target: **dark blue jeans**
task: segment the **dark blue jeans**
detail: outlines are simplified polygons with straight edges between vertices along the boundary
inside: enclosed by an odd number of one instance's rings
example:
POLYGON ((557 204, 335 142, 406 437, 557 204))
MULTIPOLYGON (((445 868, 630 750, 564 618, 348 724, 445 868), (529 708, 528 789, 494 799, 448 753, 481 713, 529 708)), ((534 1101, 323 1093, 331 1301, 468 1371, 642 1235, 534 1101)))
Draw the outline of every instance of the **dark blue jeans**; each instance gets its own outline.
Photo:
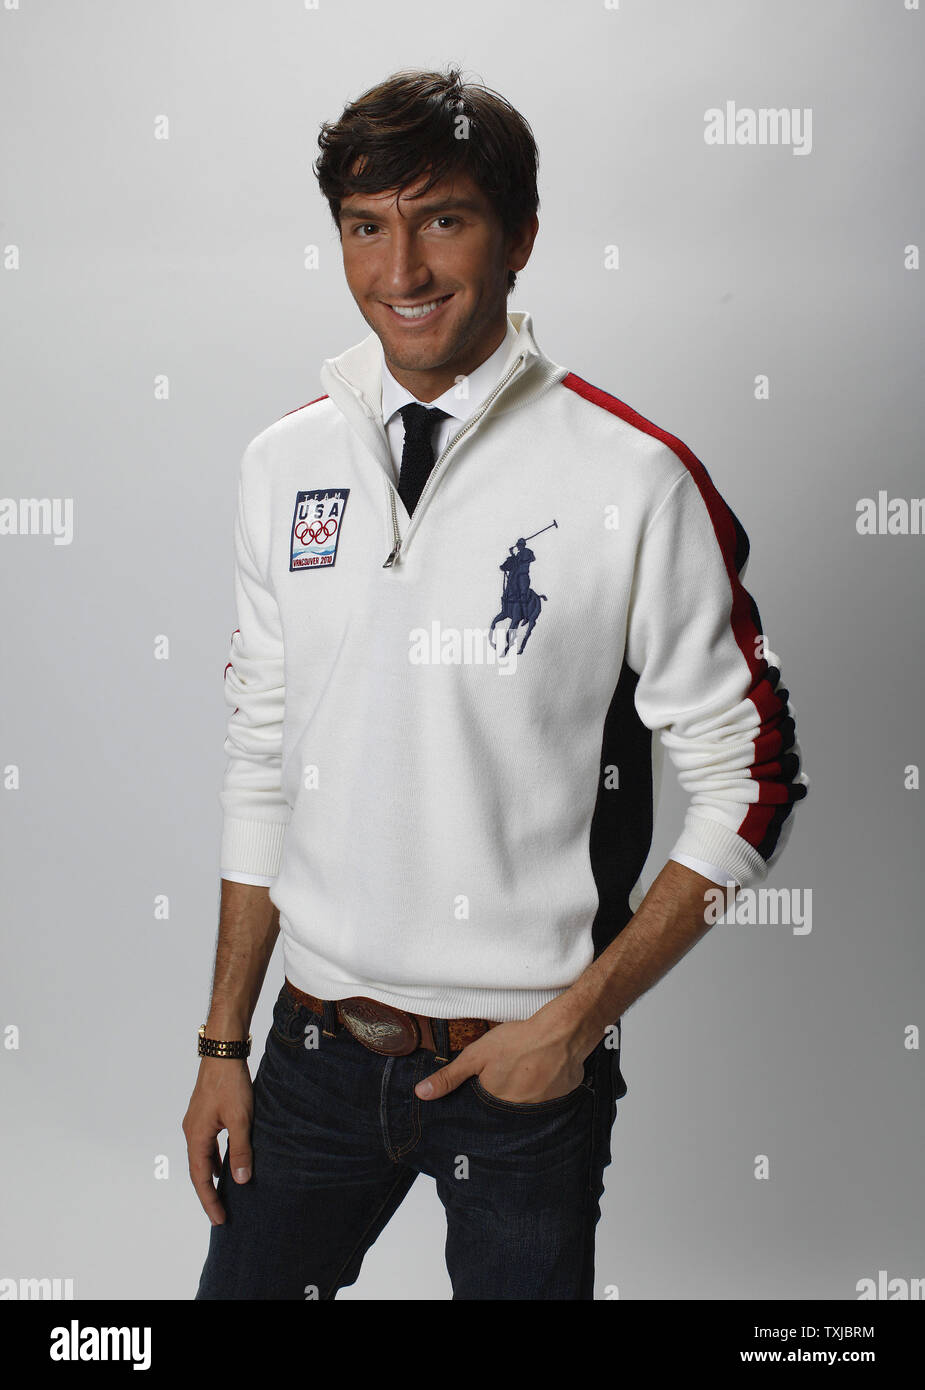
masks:
POLYGON ((455 1299, 568 1300, 593 1299, 594 1240, 618 1099, 626 1093, 618 1049, 602 1040, 585 1061, 584 1081, 567 1095, 535 1103, 516 1103, 493 1096, 472 1076, 443 1098, 422 1102, 412 1088, 440 1065, 426 1048, 392 1059, 370 1051, 338 1023, 333 1037, 323 1033, 323 1020, 282 989, 274 1006, 273 1022, 254 1081, 253 1168, 251 1180, 240 1186, 229 1176, 227 1149, 217 1187, 227 1220, 213 1228, 196 1299, 330 1300, 359 1277, 361 1262, 421 1172, 433 1178, 447 1218, 446 1261, 455 1299))

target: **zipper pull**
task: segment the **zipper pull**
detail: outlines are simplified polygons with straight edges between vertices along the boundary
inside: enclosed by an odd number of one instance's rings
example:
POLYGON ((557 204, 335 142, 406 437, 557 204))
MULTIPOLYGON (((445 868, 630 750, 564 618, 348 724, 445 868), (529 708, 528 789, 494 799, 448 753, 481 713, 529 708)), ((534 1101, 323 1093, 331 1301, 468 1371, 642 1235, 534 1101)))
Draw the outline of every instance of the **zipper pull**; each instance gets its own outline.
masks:
POLYGON ((399 539, 396 543, 383 565, 382 567, 387 568, 392 567, 398 556, 401 546, 401 540, 399 539))

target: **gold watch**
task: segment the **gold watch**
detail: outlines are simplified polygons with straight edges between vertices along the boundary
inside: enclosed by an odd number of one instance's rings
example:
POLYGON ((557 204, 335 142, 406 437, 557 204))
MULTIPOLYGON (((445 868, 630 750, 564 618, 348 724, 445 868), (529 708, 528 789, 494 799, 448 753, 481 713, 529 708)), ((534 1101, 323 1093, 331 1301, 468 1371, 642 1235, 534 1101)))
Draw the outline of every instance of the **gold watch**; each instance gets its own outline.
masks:
POLYGON ((224 1041, 205 1037, 205 1023, 198 1029, 198 1056, 203 1057, 214 1057, 238 1059, 246 1059, 250 1054, 251 1049, 252 1035, 248 1034, 246 1041, 224 1041))

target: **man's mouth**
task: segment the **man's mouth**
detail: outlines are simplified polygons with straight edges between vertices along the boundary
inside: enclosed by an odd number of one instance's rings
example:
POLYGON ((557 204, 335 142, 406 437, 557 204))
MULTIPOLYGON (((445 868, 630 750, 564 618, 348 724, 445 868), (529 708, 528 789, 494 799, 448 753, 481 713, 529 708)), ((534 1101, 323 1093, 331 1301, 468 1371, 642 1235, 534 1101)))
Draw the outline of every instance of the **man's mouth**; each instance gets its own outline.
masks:
POLYGON ((409 306, 391 304, 387 306, 400 317, 409 320, 426 318, 434 312, 453 295, 449 294, 421 304, 409 306))

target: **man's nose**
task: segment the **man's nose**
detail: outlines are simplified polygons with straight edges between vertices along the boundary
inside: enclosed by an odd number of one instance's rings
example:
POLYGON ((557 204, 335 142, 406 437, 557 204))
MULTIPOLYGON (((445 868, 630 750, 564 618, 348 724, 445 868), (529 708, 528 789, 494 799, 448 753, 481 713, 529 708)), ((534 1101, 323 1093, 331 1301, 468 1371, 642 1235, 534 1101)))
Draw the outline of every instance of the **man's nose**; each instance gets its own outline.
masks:
POLYGON ((412 298, 418 290, 427 284, 431 275, 422 246, 416 236, 406 229, 401 229, 392 236, 388 245, 385 276, 387 288, 397 298, 412 298))

